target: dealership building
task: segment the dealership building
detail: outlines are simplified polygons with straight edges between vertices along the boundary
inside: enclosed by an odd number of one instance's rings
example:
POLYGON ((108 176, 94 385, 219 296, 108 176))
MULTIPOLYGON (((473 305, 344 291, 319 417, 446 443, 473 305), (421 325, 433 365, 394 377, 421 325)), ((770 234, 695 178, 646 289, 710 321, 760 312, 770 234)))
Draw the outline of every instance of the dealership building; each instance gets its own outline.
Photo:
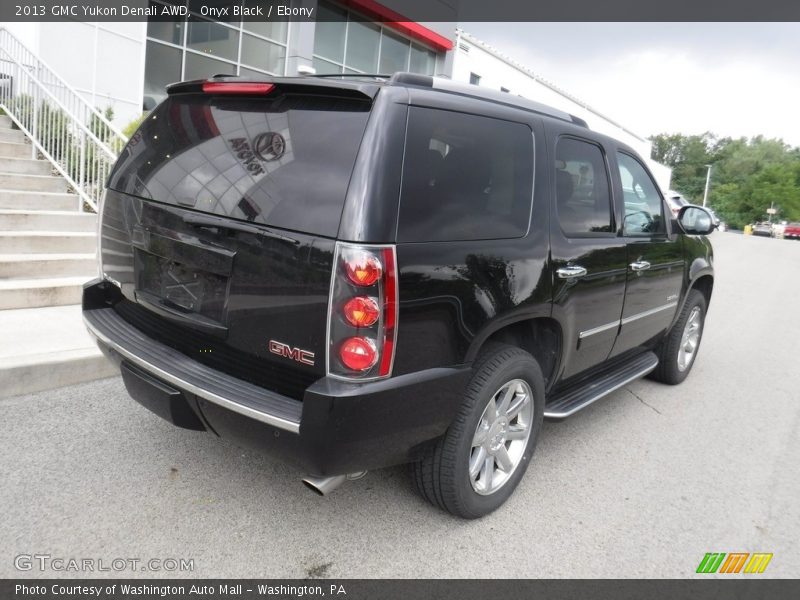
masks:
MULTIPOLYGON (((518 95, 556 107, 584 119, 591 128, 623 141, 647 157, 650 167, 663 190, 669 187, 670 169, 650 160, 650 142, 551 83, 517 61, 467 33, 454 20, 420 24, 403 18, 401 0, 379 3, 372 0, 305 1, 302 6, 314 9, 315 20, 286 22, 245 20, 218 22, 203 16, 195 0, 150 1, 150 7, 186 5, 187 16, 175 21, 119 22, 86 22, 74 21, 1 24, 82 96, 99 108, 113 107, 115 124, 123 126, 165 97, 164 87, 171 82, 223 74, 250 76, 271 75, 295 75, 304 73, 389 74, 400 70, 437 75, 518 95)), ((269 1, 256 3, 268 7, 269 1)))

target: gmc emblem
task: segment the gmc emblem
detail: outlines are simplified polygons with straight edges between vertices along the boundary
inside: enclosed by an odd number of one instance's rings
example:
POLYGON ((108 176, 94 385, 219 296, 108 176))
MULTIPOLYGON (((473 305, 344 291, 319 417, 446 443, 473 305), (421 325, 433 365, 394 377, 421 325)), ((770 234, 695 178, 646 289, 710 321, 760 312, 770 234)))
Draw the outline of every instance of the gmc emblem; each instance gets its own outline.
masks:
POLYGON ((298 348, 293 348, 283 343, 273 340, 269 340, 269 351, 274 354, 293 360, 300 363, 312 366, 314 365, 314 353, 298 348))

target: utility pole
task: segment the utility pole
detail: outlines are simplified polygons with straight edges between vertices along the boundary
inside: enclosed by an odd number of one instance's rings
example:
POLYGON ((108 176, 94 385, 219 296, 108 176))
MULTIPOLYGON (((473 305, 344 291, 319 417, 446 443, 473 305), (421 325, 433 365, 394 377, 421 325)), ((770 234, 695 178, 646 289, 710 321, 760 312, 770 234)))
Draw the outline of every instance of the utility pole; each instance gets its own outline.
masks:
POLYGON ((707 203, 709 189, 710 183, 710 177, 711 173, 712 165, 705 165, 707 168, 707 175, 703 200, 703 207, 706 207, 707 203))

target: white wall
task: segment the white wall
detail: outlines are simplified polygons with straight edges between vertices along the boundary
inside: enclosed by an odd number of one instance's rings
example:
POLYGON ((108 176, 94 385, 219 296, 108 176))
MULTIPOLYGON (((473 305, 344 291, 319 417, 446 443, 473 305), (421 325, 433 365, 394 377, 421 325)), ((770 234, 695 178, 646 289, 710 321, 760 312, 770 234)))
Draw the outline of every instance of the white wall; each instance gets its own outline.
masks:
POLYGON ((114 124, 122 127, 140 115, 143 94, 146 23, 141 22, 107 23, 63 22, 53 23, 40 23, 39 57, 91 103, 102 111, 109 106, 114 109, 114 124), (64 44, 69 44, 69 51, 65 52, 64 44))
POLYGON ((5 28, 29 49, 34 53, 38 53, 39 37, 39 23, 29 22, 0 22, 0 26, 5 28))
POLYGON ((661 188, 665 190, 669 188, 671 169, 650 159, 651 143, 647 140, 588 107, 585 103, 537 77, 521 65, 468 34, 462 32, 454 47, 452 80, 469 84, 471 72, 481 77, 479 86, 497 90, 505 87, 511 94, 521 96, 562 110, 585 120, 591 129, 614 138, 634 148, 647 162, 649 167, 661 188))
POLYGON ((102 23, 76 22, 2 23, 5 27, 89 102, 102 111, 111 106, 114 110, 114 124, 121 128, 140 115, 143 94, 146 23, 140 22, 102 23))

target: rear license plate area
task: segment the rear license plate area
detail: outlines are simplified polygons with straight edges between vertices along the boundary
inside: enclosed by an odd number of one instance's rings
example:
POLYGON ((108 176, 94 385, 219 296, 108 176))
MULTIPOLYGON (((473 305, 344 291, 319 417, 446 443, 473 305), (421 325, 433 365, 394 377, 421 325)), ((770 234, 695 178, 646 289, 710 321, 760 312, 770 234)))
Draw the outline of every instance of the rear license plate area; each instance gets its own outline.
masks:
POLYGON ((164 305, 182 312, 198 314, 218 323, 224 323, 229 278, 225 276, 161 257, 137 248, 135 264, 137 290, 145 293, 150 297, 158 298, 164 305))

